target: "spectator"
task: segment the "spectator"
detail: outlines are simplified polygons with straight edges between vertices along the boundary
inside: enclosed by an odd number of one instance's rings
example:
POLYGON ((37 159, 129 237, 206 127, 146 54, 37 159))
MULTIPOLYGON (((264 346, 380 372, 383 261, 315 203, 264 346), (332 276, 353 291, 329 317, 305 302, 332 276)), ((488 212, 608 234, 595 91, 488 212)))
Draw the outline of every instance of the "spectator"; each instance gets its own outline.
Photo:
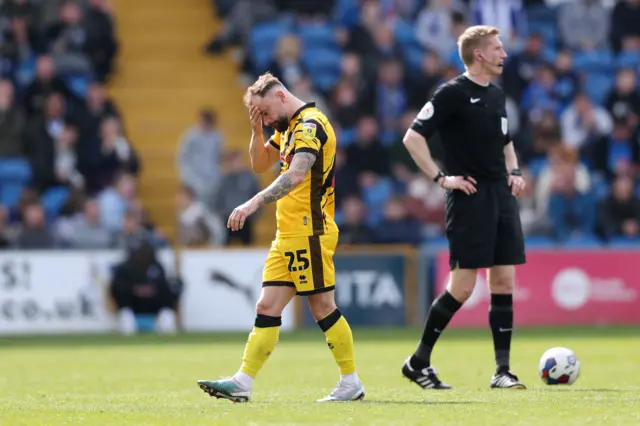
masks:
POLYGON ((72 1, 67 1, 62 6, 59 13, 59 21, 54 24, 47 30, 46 35, 47 42, 45 47, 45 51, 51 54, 55 62, 55 66, 59 73, 63 75, 70 74, 82 74, 89 75, 94 69, 87 53, 88 32, 82 25, 83 13, 79 5, 72 1))
POLYGON ((640 22, 640 0, 622 0, 617 2, 611 15, 610 27, 611 29, 611 44, 616 53, 622 50, 631 51, 636 51, 640 50, 640 27, 637 22, 640 22))
POLYGON ((441 57, 448 57, 451 51, 456 50, 456 41, 453 36, 453 16, 454 12, 464 15, 465 11, 463 5, 456 1, 448 0, 426 0, 426 5, 419 14, 416 23, 416 37, 425 49, 435 52, 441 57))
POLYGON ((606 48, 609 34, 609 15, 599 0, 579 0, 560 6, 558 18, 558 24, 562 42, 565 47, 574 50, 593 50, 606 48))
POLYGON ((274 76, 275 76, 287 86, 292 87, 301 79, 306 75, 307 71, 301 60, 301 41, 295 34, 287 34, 278 41, 275 52, 275 58, 268 68, 274 76))
MULTIPOLYGON (((349 82, 344 80, 338 84, 334 92, 333 106, 332 110, 336 121, 342 129, 350 129, 354 128, 362 113, 359 105, 355 87, 349 82)), ((340 143, 345 143, 345 139, 339 139, 340 143)))
POLYGON ((65 101, 61 94, 57 93, 52 93, 46 99, 46 103, 43 113, 35 115, 28 124, 25 135, 25 149, 33 170, 34 176, 34 183, 37 188, 42 191, 59 184, 55 171, 56 153, 57 142, 60 138, 67 125, 64 115, 65 109, 65 101))
POLYGON ((573 56, 570 51, 565 49, 558 52, 555 62, 556 83, 555 88, 555 94, 557 99, 560 104, 561 112, 569 105, 580 89, 580 84, 578 75, 573 68, 573 56))
POLYGON ((605 105, 608 111, 614 119, 621 119, 628 120, 628 124, 633 127, 637 126, 640 116, 640 93, 638 90, 635 70, 627 68, 628 69, 622 69, 617 72, 615 86, 608 95, 605 105))
POLYGON ((627 176, 619 176, 614 180, 612 191, 608 198, 602 201, 599 206, 598 227, 600 233, 606 239, 617 237, 637 238, 640 237, 640 199, 634 193, 634 189, 633 180, 627 176))
POLYGON ((24 250, 40 250, 53 249, 55 246, 55 241, 53 236, 46 224, 45 212, 42 206, 37 203, 30 203, 25 206, 23 210, 23 223, 17 234, 15 244, 17 249, 24 250))
MULTIPOLYGON (((374 82, 365 74, 360 56, 354 52, 346 52, 341 59, 341 81, 336 87, 334 93, 334 97, 339 99, 346 97, 349 99, 355 98, 355 103, 364 114, 374 114, 375 106, 374 98, 375 98, 374 82), (354 92, 346 95, 341 92, 354 92)), ((335 115, 339 121, 341 118, 341 114, 337 113, 335 115)), ((344 127, 351 127, 356 123, 354 122, 344 127)), ((354 102, 349 101, 347 105, 352 105, 354 102)), ((340 101, 335 102, 342 105, 340 101)), ((351 113, 350 117, 354 116, 351 113)))
POLYGON ((0 58, 3 64, 0 69, 2 75, 13 80, 20 91, 26 86, 27 82, 32 76, 28 69, 34 58, 33 40, 30 36, 27 20, 22 17, 13 17, 10 22, 10 32, 0 46, 0 58))
POLYGON ((514 99, 520 100, 523 92, 532 80, 538 67, 544 62, 542 55, 543 45, 543 40, 540 34, 535 33, 530 35, 526 41, 523 53, 516 53, 506 62, 503 77, 504 87, 506 94, 514 99))
POLYGON ((395 60, 385 60, 380 63, 378 74, 379 78, 377 88, 377 117, 380 123, 380 128, 381 142, 386 146, 390 146, 399 131, 400 119, 407 105, 407 96, 405 88, 402 84, 403 76, 403 71, 401 63, 395 60))
POLYGON ((416 73, 407 72, 406 77, 407 99, 408 107, 412 109, 419 110, 423 107, 430 95, 438 84, 442 81, 442 67, 441 60, 438 54, 431 52, 426 54, 421 64, 421 68, 416 73))
POLYGON ((43 109, 47 98, 53 93, 62 94, 67 101, 73 100, 75 97, 69 89, 64 81, 57 76, 54 60, 51 56, 45 55, 38 57, 36 64, 36 77, 26 89, 24 96, 25 111, 30 115, 41 113, 43 109))
POLYGON ((589 235, 593 233, 595 214, 590 190, 591 182, 589 173, 585 166, 579 163, 577 152, 566 146, 560 146, 550 150, 548 167, 541 172, 536 191, 536 206, 542 212, 547 213, 550 218, 553 236, 559 240, 563 241, 575 234, 589 235))
POLYGON ((340 244, 370 244, 374 242, 374 233, 372 229, 364 223, 365 217, 365 207, 359 198, 355 196, 348 196, 343 201, 342 205, 343 219, 340 224, 340 232, 339 239, 340 244))
POLYGON ((420 243, 422 239, 420 231, 420 223, 409 216, 403 200, 397 197, 392 197, 386 204, 384 210, 384 219, 377 227, 375 232, 376 236, 376 242, 387 244, 411 244, 416 245, 420 243))
POLYGON ((50 185, 63 185, 77 189, 83 189, 85 185, 85 178, 78 170, 78 164, 76 152, 77 130, 72 125, 67 124, 55 142, 55 155, 53 167, 53 179, 50 185))
POLYGON ((83 24, 87 37, 85 49, 92 63, 94 72, 97 79, 101 82, 105 82, 113 70, 114 64, 114 59, 118 49, 117 39, 116 41, 113 19, 110 12, 110 7, 106 0, 89 0, 89 6, 83 24))
POLYGON ((14 103, 14 88, 10 81, 6 80, 0 80, 0 157, 19 157, 25 154, 23 135, 25 123, 25 118, 21 111, 14 103))
POLYGON ((358 121, 357 133, 355 142, 346 149, 347 163, 349 168, 357 175, 366 172, 372 172, 381 176, 387 176, 390 172, 390 159, 389 152, 381 143, 377 138, 379 133, 377 120, 373 117, 363 117, 358 121))
POLYGON ((640 166, 639 149, 633 141, 633 134, 629 125, 625 119, 616 119, 611 135, 602 137, 596 144, 594 148, 593 163, 594 169, 600 172, 605 176, 610 179, 633 164, 640 166))
POLYGON ((177 196, 179 236, 180 243, 186 246, 198 246, 206 244, 208 245, 219 246, 226 242, 226 229, 220 218, 209 211, 207 207, 195 197, 195 193, 188 187, 182 186, 177 196))
POLYGON ((350 196, 355 196, 359 198, 360 195, 358 185, 353 183, 358 181, 353 169, 348 166, 347 161, 346 154, 343 149, 338 148, 336 152, 336 158, 335 162, 336 166, 335 173, 335 198, 336 208, 340 209, 344 200, 350 196))
POLYGON ((536 76, 531 82, 525 90, 522 96, 521 107, 523 111, 527 111, 530 116, 540 115, 543 110, 548 110, 559 116, 562 110, 562 106, 557 91, 558 84, 555 73, 552 67, 548 65, 540 65, 536 72, 536 76))
POLYGON ((586 94, 579 93, 570 107, 565 110, 561 117, 562 138, 565 144, 569 147, 574 149, 583 150, 587 148, 601 137, 611 132, 613 126, 611 118, 605 109, 592 103, 586 94))
POLYGON ((188 130, 182 139, 179 160, 179 171, 182 183, 194 190, 199 200, 209 207, 212 202, 212 195, 217 189, 220 173, 220 158, 223 142, 222 136, 217 127, 217 115, 211 110, 205 109, 200 112, 200 122, 188 130))
POLYGON ((87 175, 94 183, 92 189, 98 191, 112 184, 115 177, 118 173, 124 172, 136 176, 140 170, 138 155, 127 139, 123 135, 119 120, 115 117, 106 117, 101 124, 101 155, 98 169, 87 175))
POLYGON ((122 222, 122 227, 117 233, 115 246, 122 249, 129 250, 143 242, 150 244, 157 249, 162 246, 165 241, 158 237, 154 231, 145 227, 144 220, 145 219, 143 210, 138 205, 134 205, 125 212, 122 222))
POLYGON ((444 231, 445 221, 445 194, 442 188, 438 184, 427 178, 422 174, 418 174, 408 183, 406 204, 408 213, 411 217, 416 218, 425 225, 425 231, 427 235, 434 236, 442 235, 444 231))
POLYGON ((537 190, 536 185, 537 183, 529 169, 523 167, 522 171, 523 177, 526 183, 525 189, 521 191, 517 198, 520 212, 520 216, 524 234, 527 236, 532 235, 548 235, 550 232, 550 224, 546 212, 541 209, 537 202, 536 193, 537 190))
POLYGON ((72 231, 67 242, 70 247, 75 249, 90 250, 105 249, 112 248, 114 244, 114 234, 102 225, 98 202, 94 199, 87 199, 84 205, 83 213, 76 219, 72 225, 72 231))
POLYGON ((0 250, 4 250, 12 248, 12 244, 7 228, 9 217, 9 213, 5 206, 0 205, 0 250))
MULTIPOLYGON (((241 204, 250 199, 260 191, 259 183, 255 175, 246 165, 240 151, 232 151, 224 155, 222 168, 223 170, 223 175, 214 198, 214 210, 219 216, 224 223, 236 207, 241 204)), ((244 245, 250 245, 253 241, 253 233, 254 221, 258 216, 254 214, 246 220, 242 229, 235 232, 228 230, 227 244, 238 238, 244 245)))
POLYGON ((164 268, 157 258, 153 246, 147 243, 140 242, 129 250, 125 261, 116 265, 110 285, 110 293, 117 307, 120 332, 128 336, 137 332, 136 315, 157 315, 157 329, 162 333, 175 333, 177 329, 177 321, 175 312, 181 292, 182 283, 175 283, 168 279, 164 268))
POLYGON ((132 175, 125 173, 121 173, 114 179, 114 184, 103 191, 98 195, 97 200, 101 217, 101 223, 111 232, 116 233, 123 229, 124 219, 128 211, 137 206, 136 193, 136 183, 135 179, 132 175))

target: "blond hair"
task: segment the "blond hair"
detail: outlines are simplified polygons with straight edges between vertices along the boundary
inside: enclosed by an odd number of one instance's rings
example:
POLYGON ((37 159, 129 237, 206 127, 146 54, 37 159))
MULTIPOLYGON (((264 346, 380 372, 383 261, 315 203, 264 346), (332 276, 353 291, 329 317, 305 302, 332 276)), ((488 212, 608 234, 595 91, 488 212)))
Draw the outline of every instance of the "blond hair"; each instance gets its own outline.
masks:
POLYGON ((466 66, 470 66, 473 62, 474 57, 473 53, 474 49, 482 47, 485 43, 488 37, 499 35, 499 29, 492 26, 478 25, 476 26, 472 26, 466 29, 460 36, 457 43, 460 57, 465 65, 466 66))
POLYGON ((283 86, 279 79, 274 76, 269 72, 267 72, 258 77, 258 79, 249 87, 247 89, 244 96, 244 103, 247 108, 250 106, 252 97, 257 96, 264 97, 269 90, 274 87, 279 86, 283 86))

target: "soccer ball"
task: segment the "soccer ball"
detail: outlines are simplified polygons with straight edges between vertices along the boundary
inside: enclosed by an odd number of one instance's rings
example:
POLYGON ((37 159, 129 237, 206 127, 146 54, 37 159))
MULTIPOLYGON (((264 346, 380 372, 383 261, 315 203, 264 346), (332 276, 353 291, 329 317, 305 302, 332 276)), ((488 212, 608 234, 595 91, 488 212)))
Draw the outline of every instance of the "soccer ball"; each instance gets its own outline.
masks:
POLYGON ((572 385, 577 379, 580 372, 580 362, 572 350, 562 347, 555 347, 546 351, 542 356, 539 363, 539 374, 542 380, 548 385, 572 385))

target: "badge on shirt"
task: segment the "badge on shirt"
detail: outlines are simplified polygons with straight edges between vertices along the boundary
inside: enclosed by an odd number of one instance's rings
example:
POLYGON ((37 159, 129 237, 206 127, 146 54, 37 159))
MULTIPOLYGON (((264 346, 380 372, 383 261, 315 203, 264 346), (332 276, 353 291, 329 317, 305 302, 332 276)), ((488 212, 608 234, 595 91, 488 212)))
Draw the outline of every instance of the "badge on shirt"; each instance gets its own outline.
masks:
POLYGON ((302 130, 302 137, 305 139, 309 140, 313 140, 316 136, 316 124, 312 123, 303 123, 302 130))
POLYGON ((503 117, 501 117, 501 128, 503 135, 505 135, 506 137, 508 130, 508 122, 507 118, 503 117))
POLYGON ((417 115, 417 118, 421 120, 427 120, 431 118, 433 116, 434 112, 434 106, 431 102, 427 102, 417 115))

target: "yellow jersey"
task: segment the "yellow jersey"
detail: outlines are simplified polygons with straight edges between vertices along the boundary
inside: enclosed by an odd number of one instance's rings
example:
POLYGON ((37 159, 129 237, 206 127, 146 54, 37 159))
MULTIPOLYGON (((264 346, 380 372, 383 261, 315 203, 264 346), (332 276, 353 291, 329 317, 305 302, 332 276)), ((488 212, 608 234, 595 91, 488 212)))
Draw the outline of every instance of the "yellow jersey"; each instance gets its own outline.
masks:
POLYGON ((283 173, 288 170, 296 152, 308 152, 316 155, 316 160, 302 183, 285 196, 277 201, 276 217, 277 221, 277 236, 286 237, 314 236, 338 232, 338 228, 334 220, 335 206, 335 179, 336 137, 333 128, 324 114, 315 107, 315 103, 307 103, 294 114, 289 123, 289 127, 284 133, 276 132, 268 142, 280 152, 280 172, 283 173))

